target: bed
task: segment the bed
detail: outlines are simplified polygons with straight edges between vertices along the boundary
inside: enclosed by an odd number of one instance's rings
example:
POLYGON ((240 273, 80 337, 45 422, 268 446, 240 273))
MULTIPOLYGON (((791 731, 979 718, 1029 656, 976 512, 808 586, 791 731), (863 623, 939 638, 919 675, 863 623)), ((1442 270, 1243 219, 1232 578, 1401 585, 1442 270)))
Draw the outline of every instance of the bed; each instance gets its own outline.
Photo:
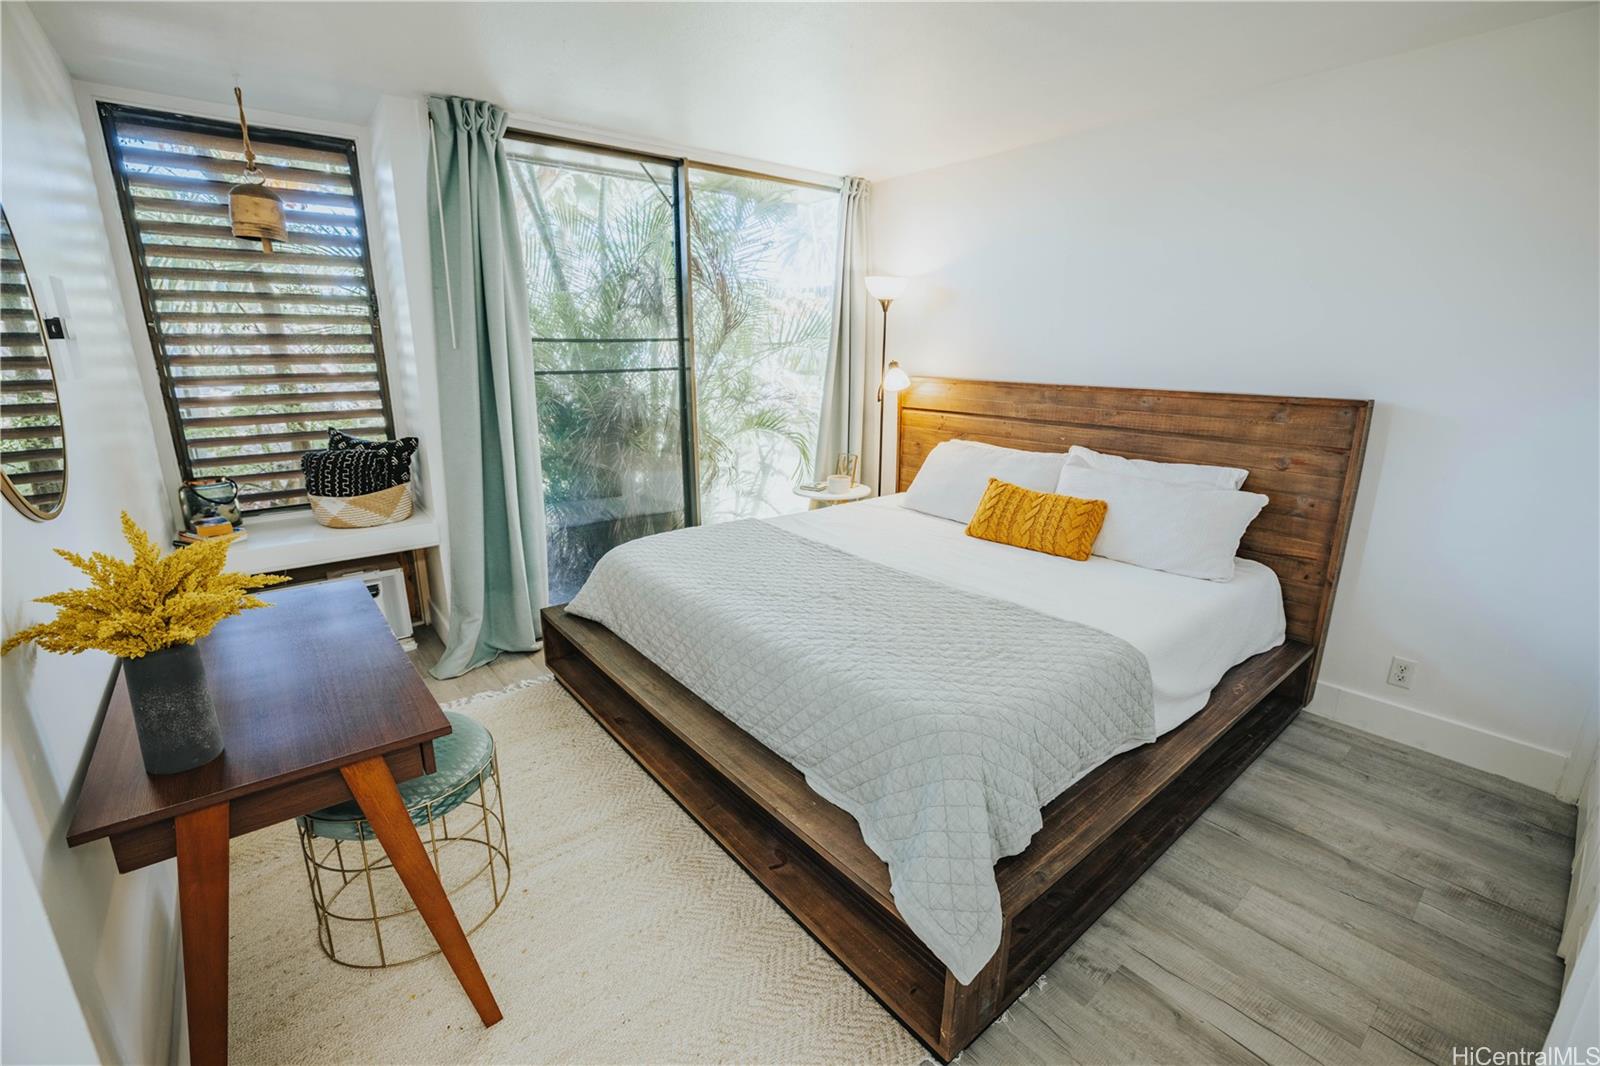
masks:
MULTIPOLYGON (((898 486, 909 483, 934 445, 954 437, 1053 453, 1077 444, 1134 458, 1224 464, 1249 469, 1248 487, 1271 498, 1242 541, 1235 581, 1219 584, 1147 572, 1098 558, 1077 566, 966 538, 956 524, 907 511, 895 497, 772 522, 764 537, 798 536, 809 553, 841 552, 894 570, 908 586, 930 577, 1049 614, 1053 602, 1101 604, 1079 620, 1138 646, 1150 659, 1157 738, 1101 762, 1048 802, 1030 842, 992 867, 999 922, 980 961, 944 962, 912 929, 924 915, 899 909, 887 866, 863 838, 856 818, 818 793, 799 770, 675 680, 671 673, 606 627, 555 606, 545 611, 547 662, 559 680, 673 797, 868 989, 940 1058, 949 1061, 1036 979, 1277 735, 1310 696, 1350 521, 1371 409, 1371 402, 1129 390, 921 378, 900 396, 898 486)), ((958 661, 964 643, 987 659, 1004 650, 971 622, 944 652, 958 661)), ((671 647, 634 637, 663 663, 671 647)))

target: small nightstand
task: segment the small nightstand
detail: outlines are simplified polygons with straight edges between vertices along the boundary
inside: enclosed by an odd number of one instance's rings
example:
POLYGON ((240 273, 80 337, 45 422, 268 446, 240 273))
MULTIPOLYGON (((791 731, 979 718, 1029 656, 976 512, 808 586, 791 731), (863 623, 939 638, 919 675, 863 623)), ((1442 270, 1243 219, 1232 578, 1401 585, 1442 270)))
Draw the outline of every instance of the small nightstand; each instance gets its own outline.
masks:
POLYGON ((794 487, 794 494, 812 501, 813 508, 822 507, 864 499, 871 495, 873 491, 870 485, 863 483, 852 487, 842 494, 829 493, 825 490, 815 490, 799 486, 794 487))

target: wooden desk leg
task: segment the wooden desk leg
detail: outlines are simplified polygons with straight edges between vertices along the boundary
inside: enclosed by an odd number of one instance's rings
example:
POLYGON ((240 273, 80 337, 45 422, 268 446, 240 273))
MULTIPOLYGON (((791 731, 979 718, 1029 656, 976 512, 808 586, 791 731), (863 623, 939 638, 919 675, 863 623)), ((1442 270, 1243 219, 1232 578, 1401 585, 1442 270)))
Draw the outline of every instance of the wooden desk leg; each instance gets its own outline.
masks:
POLYGON ((225 802, 175 818, 177 870, 191 1066, 220 1066, 227 1062, 228 1011, 228 982, 229 804, 225 802))
POLYGON ((442 885, 399 794, 393 775, 383 757, 375 757, 340 768, 341 774, 458 979, 486 1027, 496 1024, 503 1017, 442 885))

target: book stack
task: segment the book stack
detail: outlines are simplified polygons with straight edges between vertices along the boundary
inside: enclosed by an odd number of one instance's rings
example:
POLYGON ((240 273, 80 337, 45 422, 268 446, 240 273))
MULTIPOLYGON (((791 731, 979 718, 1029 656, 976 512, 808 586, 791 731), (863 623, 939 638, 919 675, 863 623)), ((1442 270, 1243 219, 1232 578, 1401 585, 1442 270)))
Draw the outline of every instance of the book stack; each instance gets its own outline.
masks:
MULTIPOLYGON (((182 531, 173 539, 173 547, 179 547, 214 538, 217 534, 207 537, 192 531, 182 531)), ((232 531, 235 544, 248 538, 247 530, 240 528, 232 531)))

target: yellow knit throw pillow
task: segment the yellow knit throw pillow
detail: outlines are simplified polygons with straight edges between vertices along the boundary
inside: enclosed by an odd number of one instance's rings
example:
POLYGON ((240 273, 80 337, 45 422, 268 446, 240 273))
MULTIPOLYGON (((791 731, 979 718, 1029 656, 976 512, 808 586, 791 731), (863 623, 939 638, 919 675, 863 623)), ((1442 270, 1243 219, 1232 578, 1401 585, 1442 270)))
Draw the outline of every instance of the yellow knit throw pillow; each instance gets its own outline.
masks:
POLYGON ((1082 561, 1087 560, 1104 521, 1108 506, 1106 502, 1035 491, 992 477, 966 532, 969 536, 1082 561))

